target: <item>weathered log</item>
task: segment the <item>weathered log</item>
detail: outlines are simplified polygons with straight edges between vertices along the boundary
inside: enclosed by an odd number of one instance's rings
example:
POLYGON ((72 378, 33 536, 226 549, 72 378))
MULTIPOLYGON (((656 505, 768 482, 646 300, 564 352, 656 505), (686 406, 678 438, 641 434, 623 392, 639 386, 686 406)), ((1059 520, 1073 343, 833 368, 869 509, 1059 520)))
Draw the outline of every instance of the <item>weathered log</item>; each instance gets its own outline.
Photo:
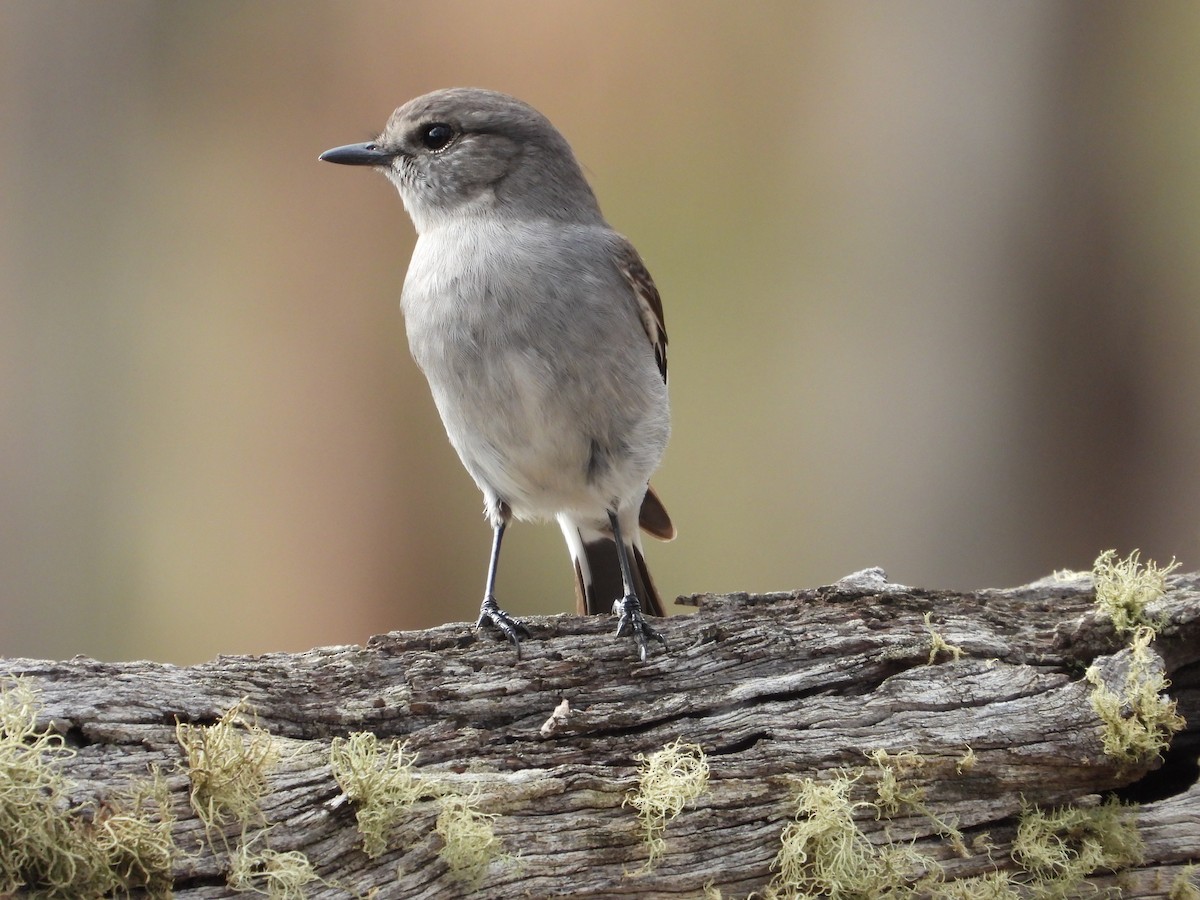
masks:
MULTIPOLYGON (((631 640, 614 638, 608 618, 557 616, 529 620, 532 635, 519 662, 509 646, 462 624, 377 636, 365 645, 217 660, 188 668, 144 662, 0 660, 0 686, 20 683, 35 692, 37 727, 61 735, 68 754, 49 743, 36 755, 66 787, 40 814, 67 822, 64 840, 88 841, 119 813, 157 823, 165 805, 169 854, 157 861, 109 852, 119 890, 140 885, 184 899, 234 896, 234 885, 309 897, 674 897, 778 895, 985 897, 1061 896, 1196 897, 1200 880, 1188 866, 1200 861, 1200 575, 1176 576, 1144 615, 1154 630, 1121 631, 1097 608, 1090 575, 1062 575, 1019 588, 961 593, 906 588, 870 569, 828 587, 794 592, 680 598, 697 612, 661 623, 671 649, 639 663, 631 640), (330 748, 348 753, 347 735, 374 734, 376 753, 401 740, 416 764, 388 770, 411 777, 406 801, 388 793, 381 830, 368 857, 356 816, 370 803, 334 778, 330 748), (677 816, 664 818, 653 860, 634 798, 649 756, 674 743, 695 774, 701 749, 709 772, 677 816), (232 740, 259 781, 238 810, 201 783, 220 733, 232 740), (473 829, 465 839, 450 833, 455 808, 473 829), (1125 724, 1151 743, 1120 743, 1125 724), (1102 698, 1116 699, 1117 720, 1104 720, 1102 698), (163 773, 156 795, 148 778, 154 766, 163 773)), ((0 763, 0 848, 26 839, 4 807, 16 777, 0 763)), ((26 860, 21 872, 0 872, 0 882, 48 893, 53 877, 26 860)), ((61 896, 86 896, 90 888, 74 883, 61 896)))

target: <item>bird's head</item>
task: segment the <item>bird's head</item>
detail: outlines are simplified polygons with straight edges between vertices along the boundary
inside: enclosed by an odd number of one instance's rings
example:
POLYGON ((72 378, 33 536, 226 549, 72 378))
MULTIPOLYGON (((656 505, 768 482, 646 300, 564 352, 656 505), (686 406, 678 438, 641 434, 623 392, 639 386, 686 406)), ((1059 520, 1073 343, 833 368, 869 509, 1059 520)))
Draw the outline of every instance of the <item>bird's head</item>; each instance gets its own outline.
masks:
POLYGON ((418 232, 474 216, 578 222, 602 222, 596 201, 566 140, 543 115, 524 102, 502 93, 472 88, 452 88, 420 96, 397 109, 375 141, 335 148, 320 155, 321 160, 342 164, 371 166, 383 172, 396 186, 418 232))

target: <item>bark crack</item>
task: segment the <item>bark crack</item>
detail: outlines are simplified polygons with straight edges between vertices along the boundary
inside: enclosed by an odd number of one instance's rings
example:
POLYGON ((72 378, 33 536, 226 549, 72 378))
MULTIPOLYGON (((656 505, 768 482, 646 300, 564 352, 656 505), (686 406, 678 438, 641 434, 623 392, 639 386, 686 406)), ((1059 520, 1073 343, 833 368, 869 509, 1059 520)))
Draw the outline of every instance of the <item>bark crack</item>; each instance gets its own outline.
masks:
MULTIPOLYGON (((374 637, 363 646, 322 648, 305 653, 223 658, 197 666, 0 659, 0 691, 18 677, 36 693, 36 724, 62 735, 71 752, 52 759, 73 800, 45 813, 82 819, 82 810, 118 808, 128 787, 161 770, 174 819, 167 830, 179 852, 164 876, 180 900, 235 896, 227 874, 241 845, 283 853, 302 850, 319 878, 303 888, 309 897, 489 896, 500 900, 567 890, 576 896, 699 897, 709 883, 728 897, 766 889, 789 828, 808 822, 796 792, 832 786, 847 777, 853 806, 848 826, 868 842, 867 861, 905 846, 945 881, 995 875, 1028 880, 1012 848, 1027 809, 1095 809, 1103 796, 1140 804, 1135 825, 1146 849, 1143 863, 1123 863, 1120 876, 1097 870, 1081 878, 1076 894, 1122 885, 1128 897, 1155 897, 1199 859, 1200 833, 1200 575, 1174 576, 1148 616, 1160 625, 1143 669, 1171 683, 1152 697, 1129 695, 1130 645, 1097 610, 1091 580, 1041 582, 1008 591, 953 592, 906 589, 870 571, 821 589, 771 594, 694 595, 680 600, 698 611, 660 623, 673 651, 639 664, 605 617, 556 616, 531 619, 533 634, 519 663, 508 644, 479 638, 466 623, 374 637), (243 699, 278 750, 252 821, 207 830, 196 815, 174 725, 211 726, 243 699), (370 859, 357 826, 362 805, 343 796, 330 768, 330 738, 371 731, 381 747, 405 741, 423 797, 389 834, 385 853, 370 859), (638 789, 639 760, 677 740, 701 746, 711 768, 707 788, 665 825, 663 853, 651 867, 628 796, 638 789), (1106 750, 1106 724, 1091 702, 1101 684, 1129 706, 1125 717, 1154 724, 1155 703, 1174 704, 1187 723, 1163 754, 1116 758, 1106 750), (468 877, 446 862, 443 813, 454 796, 472 798, 476 826, 493 830, 498 850, 468 877), (884 790, 895 791, 890 813, 875 815, 884 790)), ((255 860, 259 875, 282 856, 255 860)))

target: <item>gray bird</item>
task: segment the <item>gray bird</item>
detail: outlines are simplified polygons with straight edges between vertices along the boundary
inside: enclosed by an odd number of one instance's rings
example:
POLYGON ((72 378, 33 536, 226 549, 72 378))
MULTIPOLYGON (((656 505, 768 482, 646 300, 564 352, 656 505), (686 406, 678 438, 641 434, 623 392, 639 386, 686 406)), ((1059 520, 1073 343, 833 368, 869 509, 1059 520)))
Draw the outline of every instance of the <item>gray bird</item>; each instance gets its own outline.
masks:
POLYGON ((494 592, 501 541, 508 521, 558 519, 574 563, 579 613, 616 613, 618 635, 631 634, 644 661, 650 641, 666 642, 642 614, 665 615, 643 557, 638 526, 664 541, 675 537, 674 525, 647 481, 663 455, 669 433, 666 339, 660 295, 635 248, 608 225, 567 141, 544 116, 519 99, 482 89, 454 88, 417 97, 395 111, 377 140, 326 150, 321 160, 377 168, 395 184, 418 234, 401 299, 411 352, 427 379, 450 440, 483 495, 494 536, 478 627, 495 627, 517 647, 529 630, 499 607, 494 592))

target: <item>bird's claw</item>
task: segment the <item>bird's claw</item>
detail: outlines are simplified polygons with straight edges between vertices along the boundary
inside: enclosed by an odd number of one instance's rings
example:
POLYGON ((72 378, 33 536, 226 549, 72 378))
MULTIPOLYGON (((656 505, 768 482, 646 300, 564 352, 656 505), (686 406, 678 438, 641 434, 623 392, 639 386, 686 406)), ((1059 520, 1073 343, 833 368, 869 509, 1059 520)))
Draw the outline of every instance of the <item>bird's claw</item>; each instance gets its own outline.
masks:
POLYGON ((517 658, 521 659, 521 639, 531 637, 531 633, 521 621, 511 616, 500 608, 494 597, 488 596, 483 601, 480 608, 480 614, 476 624, 477 629, 488 627, 497 629, 512 643, 516 651, 517 658))
POLYGON ((619 616, 616 635, 621 636, 631 633, 637 643, 640 660, 646 662, 650 639, 662 644, 664 650, 668 650, 666 638, 650 625, 642 612, 640 603, 635 595, 628 595, 615 601, 613 607, 613 613, 619 616))

